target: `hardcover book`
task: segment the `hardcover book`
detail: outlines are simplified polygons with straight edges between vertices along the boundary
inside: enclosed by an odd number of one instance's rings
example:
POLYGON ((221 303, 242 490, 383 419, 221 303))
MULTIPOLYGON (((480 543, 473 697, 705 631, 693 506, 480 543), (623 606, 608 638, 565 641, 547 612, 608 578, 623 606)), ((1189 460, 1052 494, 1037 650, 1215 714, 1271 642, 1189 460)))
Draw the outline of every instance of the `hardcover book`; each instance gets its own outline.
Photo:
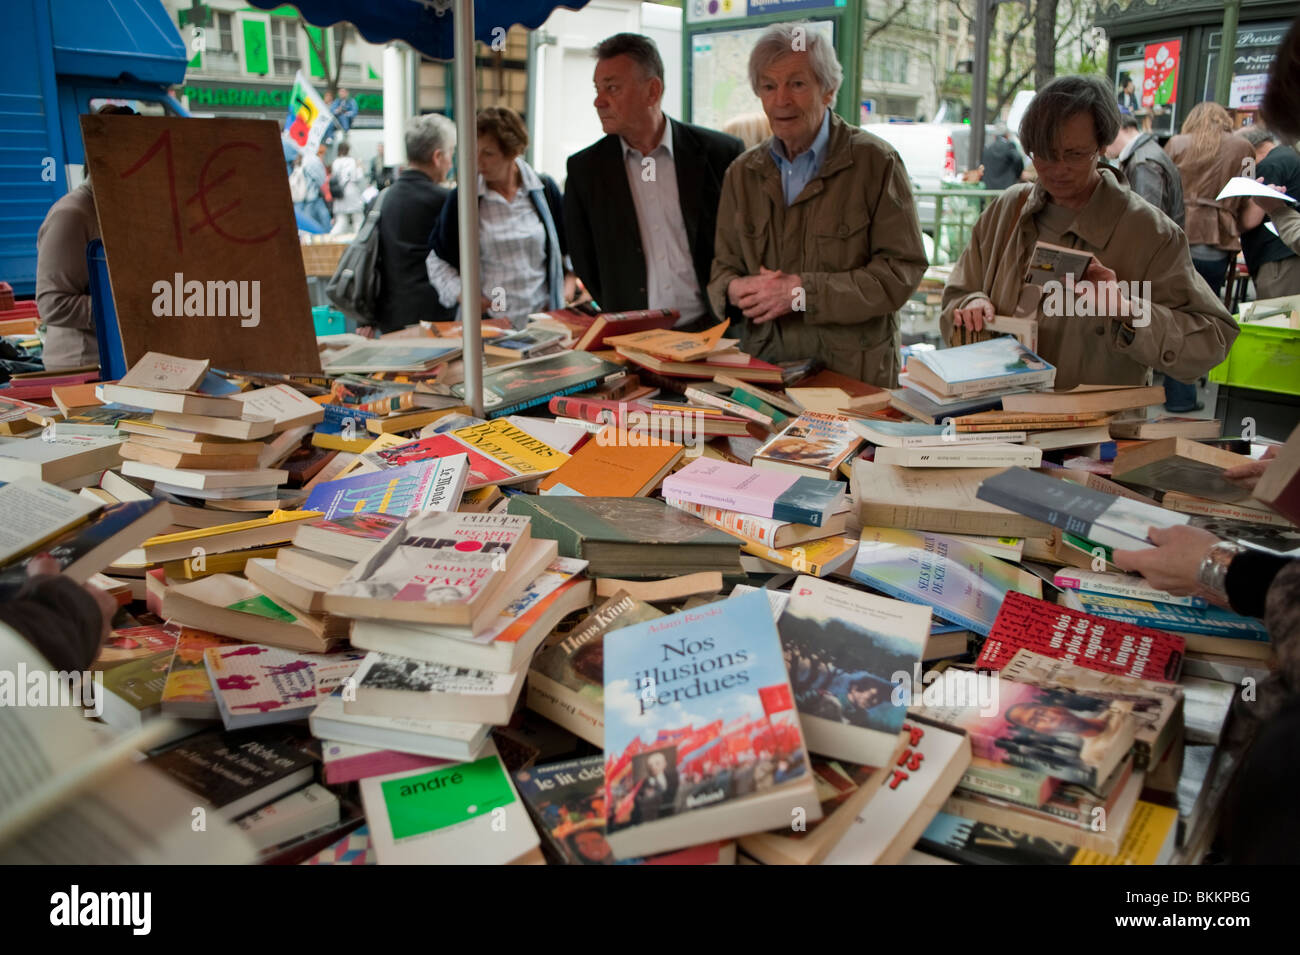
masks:
POLYGON ((612 630, 664 616, 663 612, 620 591, 607 599, 570 632, 538 653, 528 673, 527 706, 578 736, 598 746, 604 744, 604 636, 612 630))
POLYGON ((590 575, 634 579, 651 579, 679 576, 700 571, 717 571, 740 574, 739 545, 734 537, 657 500, 645 498, 619 498, 516 495, 510 498, 507 513, 530 517, 535 537, 558 541, 560 555, 588 560, 590 575))
POLYGON ((827 521, 840 503, 844 490, 842 482, 780 472, 764 471, 751 467, 700 457, 663 481, 663 495, 667 497, 783 521, 819 526, 827 521))
POLYGON ((1183 638, 1161 630, 1127 624, 1071 609, 1010 591, 1002 605, 977 661, 979 667, 1000 671, 1019 650, 1025 649, 1097 671, 1171 683, 1178 680, 1187 644, 1183 638))
MULTIPOLYGON (((597 358, 589 353, 575 351, 542 357, 486 373, 483 377, 483 397, 486 415, 489 419, 503 417, 533 406, 546 404, 551 397, 586 390, 625 372, 617 365, 597 358)), ((453 393, 462 399, 465 395, 463 383, 451 386, 453 393)))
POLYGON ((854 580, 899 599, 932 606, 935 614, 985 636, 989 634, 1000 606, 1010 592, 1017 590, 1035 597, 1041 596, 1041 581, 1033 575, 998 559, 973 546, 941 535, 888 528, 864 527, 851 575, 854 580))
MULTIPOLYGON (((998 679, 992 702, 997 712, 990 714, 978 705, 923 705, 913 708, 918 716, 966 731, 971 739, 973 755, 999 763, 1045 772, 1051 776, 1095 789, 1105 782, 1127 757, 1133 745, 1136 729, 1131 703, 998 679)), ((968 684, 976 675, 949 669, 925 689, 929 699, 932 690, 937 698, 947 701, 970 700, 968 684)))
POLYGON ((1251 458, 1180 437, 1172 437, 1122 449, 1116 456, 1111 476, 1116 480, 1167 491, 1178 491, 1226 503, 1234 503, 1250 499, 1250 490, 1244 486, 1227 480, 1222 476, 1225 469, 1251 462, 1251 458))
POLYGON ((906 705, 896 705, 892 692, 899 672, 910 673, 921 661, 930 630, 930 611, 927 607, 863 593, 857 589, 801 575, 792 585, 792 598, 777 624, 799 716, 810 749, 820 755, 875 766, 884 765, 894 754, 906 713, 906 705))
POLYGON ((605 640, 605 741, 607 838, 617 857, 625 858, 670 850, 787 825, 796 809, 804 807, 810 820, 821 816, 798 716, 767 599, 752 593, 611 632, 605 640))

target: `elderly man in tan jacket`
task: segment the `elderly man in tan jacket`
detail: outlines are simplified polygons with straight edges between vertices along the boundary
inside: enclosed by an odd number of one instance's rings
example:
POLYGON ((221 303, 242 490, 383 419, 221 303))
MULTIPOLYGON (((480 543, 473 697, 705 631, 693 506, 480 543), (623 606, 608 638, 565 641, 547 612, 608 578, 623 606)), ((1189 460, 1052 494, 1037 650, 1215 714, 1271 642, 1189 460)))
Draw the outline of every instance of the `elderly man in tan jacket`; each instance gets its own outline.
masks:
POLYGON ((758 41, 749 60, 750 81, 772 126, 773 136, 741 155, 726 172, 718 214, 715 253, 708 291, 714 314, 731 318, 745 351, 767 361, 816 358, 833 371, 882 387, 896 387, 900 361, 899 309, 917 287, 927 265, 908 176, 896 152, 885 142, 843 122, 829 109, 843 76, 830 43, 807 23, 773 24, 758 41))
POLYGON ((1038 183, 1010 188, 982 213, 943 293, 942 329, 946 338, 955 324, 980 330, 986 317, 1013 314, 1021 300, 1026 269, 1038 241, 1090 251, 1095 258, 1070 296, 1047 295, 1038 306, 1039 353, 1058 368, 1054 385, 1060 391, 1081 384, 1136 385, 1147 381, 1152 368, 1178 381, 1192 381, 1223 361, 1239 330, 1230 315, 1193 268, 1185 235, 1166 215, 1130 191, 1110 169, 1098 166, 1099 152, 1115 137, 1119 121, 1115 98, 1106 81, 1093 75, 1054 78, 1032 101, 1021 125, 1021 136, 1039 175, 1038 183))

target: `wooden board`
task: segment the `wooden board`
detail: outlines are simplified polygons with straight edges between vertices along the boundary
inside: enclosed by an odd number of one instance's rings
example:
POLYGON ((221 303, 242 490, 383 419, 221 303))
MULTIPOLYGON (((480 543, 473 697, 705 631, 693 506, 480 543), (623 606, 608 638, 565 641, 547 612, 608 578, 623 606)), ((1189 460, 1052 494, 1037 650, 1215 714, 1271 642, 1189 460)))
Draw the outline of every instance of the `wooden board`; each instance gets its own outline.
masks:
POLYGON ((320 366, 278 123, 262 120, 87 115, 80 120, 127 364, 132 365, 147 351, 211 360, 214 369, 319 374, 320 366))

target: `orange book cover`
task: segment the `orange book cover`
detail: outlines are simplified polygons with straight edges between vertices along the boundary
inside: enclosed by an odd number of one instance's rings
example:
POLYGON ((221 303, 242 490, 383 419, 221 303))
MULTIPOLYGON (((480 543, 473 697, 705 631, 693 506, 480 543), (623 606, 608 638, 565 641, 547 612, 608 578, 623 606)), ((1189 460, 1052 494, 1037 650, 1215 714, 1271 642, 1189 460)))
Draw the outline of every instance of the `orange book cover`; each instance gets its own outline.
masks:
POLYGON ((579 448, 566 462, 544 479, 540 486, 542 493, 572 492, 582 496, 615 497, 647 496, 685 452, 684 445, 661 441, 644 433, 628 432, 611 425, 579 448))

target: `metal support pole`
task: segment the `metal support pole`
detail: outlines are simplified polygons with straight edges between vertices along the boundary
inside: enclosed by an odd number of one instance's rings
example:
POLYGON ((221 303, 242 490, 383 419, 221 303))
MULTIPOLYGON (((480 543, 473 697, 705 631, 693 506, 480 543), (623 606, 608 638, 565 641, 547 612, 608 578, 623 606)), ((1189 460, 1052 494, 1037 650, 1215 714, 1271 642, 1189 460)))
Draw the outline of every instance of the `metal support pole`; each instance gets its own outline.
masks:
POLYGON ((972 70, 972 102, 968 162, 968 168, 976 170, 982 161, 985 128, 987 117, 987 100, 989 41, 993 17, 996 11, 996 0, 975 0, 975 41, 972 70))
POLYGON ((480 298, 479 225, 476 182, 477 178, 477 150, 474 102, 475 94, 474 0, 456 0, 454 27, 455 33, 454 53, 456 74, 455 93, 455 109, 457 132, 457 181, 461 293, 461 314, 463 341, 464 393, 473 415, 483 417, 482 347, 480 298))
POLYGON ((1215 87, 1215 101, 1226 107, 1229 101, 1231 82, 1235 61, 1236 41, 1241 0, 1226 0, 1225 5, 1217 75, 1215 87))

